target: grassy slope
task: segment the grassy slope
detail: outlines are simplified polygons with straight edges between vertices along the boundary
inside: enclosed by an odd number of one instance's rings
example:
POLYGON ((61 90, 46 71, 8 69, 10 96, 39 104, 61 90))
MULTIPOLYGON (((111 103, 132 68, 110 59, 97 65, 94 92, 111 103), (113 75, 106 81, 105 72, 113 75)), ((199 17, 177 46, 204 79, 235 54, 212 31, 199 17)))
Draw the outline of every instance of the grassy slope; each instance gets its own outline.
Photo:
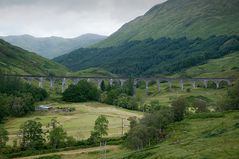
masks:
POLYGON ((86 69, 79 71, 73 73, 74 75, 84 77, 97 77, 95 76, 100 77, 113 77, 117 76, 113 74, 112 73, 101 68, 88 68, 90 69, 86 69))
POLYGON ((219 118, 195 119, 187 119, 179 123, 177 123, 171 126, 170 135, 168 139, 157 147, 147 151, 143 151, 137 154, 136 153, 127 159, 138 158, 135 156, 141 156, 149 153, 148 157, 144 157, 147 159, 153 159, 160 158, 164 159, 175 158, 194 159, 198 158, 203 159, 215 159, 213 158, 222 159, 237 159, 239 156, 239 130, 238 126, 239 120, 239 112, 235 112, 231 113, 226 113, 225 117, 219 118))
POLYGON ((47 75, 49 74, 62 75, 66 74, 68 70, 63 66, 54 62, 39 56, 34 53, 30 52, 29 52, 18 47, 12 45, 2 40, 0 40, 0 70, 5 73, 10 74, 21 74, 42 75, 47 75))
POLYGON ((226 56, 222 58, 211 60, 207 62, 209 63, 202 65, 193 67, 186 70, 184 72, 175 74, 173 77, 185 76, 188 77, 219 77, 217 78, 224 77, 228 77, 239 78, 239 52, 237 52, 226 56))
MULTIPOLYGON (((229 112, 218 118, 208 118, 186 119, 181 122, 176 123, 172 125, 168 128, 169 134, 166 140, 160 144, 156 146, 143 150, 134 152, 120 147, 116 147, 113 149, 107 151, 106 157, 109 159, 175 159, 238 159, 239 155, 239 126, 238 128, 239 120, 239 112, 229 112)), ((102 157, 102 151, 98 151, 86 153, 81 153, 82 150, 74 150, 74 152, 70 151, 61 152, 57 154, 62 156, 63 159, 97 159, 102 157)))
POLYGON ((94 46, 95 47, 103 47, 114 46, 119 45, 125 42, 133 40, 140 40, 144 39, 151 38, 157 39, 161 37, 172 37, 172 38, 185 36, 190 38, 199 37, 205 38, 212 35, 224 35, 222 34, 233 35, 231 34, 238 35, 239 33, 239 21, 237 20, 239 15, 239 11, 237 6, 239 6, 239 0, 209 0, 169 0, 162 4, 158 5, 154 7, 143 16, 139 17, 132 21, 126 24, 116 32, 110 36, 110 37, 94 46))

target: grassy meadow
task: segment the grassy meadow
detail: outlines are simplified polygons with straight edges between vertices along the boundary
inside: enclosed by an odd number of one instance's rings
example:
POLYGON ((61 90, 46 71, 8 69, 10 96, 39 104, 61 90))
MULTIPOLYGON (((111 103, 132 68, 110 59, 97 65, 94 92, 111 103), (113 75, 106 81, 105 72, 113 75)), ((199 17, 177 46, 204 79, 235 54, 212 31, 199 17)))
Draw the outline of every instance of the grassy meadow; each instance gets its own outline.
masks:
POLYGON ((13 139, 15 139, 21 125, 26 121, 35 119, 40 122, 45 126, 49 123, 52 118, 56 119, 61 123, 68 134, 79 140, 83 139, 87 139, 90 135, 90 133, 93 129, 96 118, 100 115, 105 115, 109 121, 109 137, 117 137, 122 135, 122 119, 124 126, 124 132, 127 132, 129 128, 129 121, 126 119, 132 116, 141 117, 142 113, 134 111, 131 111, 104 104, 97 103, 91 102, 93 103, 54 103, 50 102, 49 105, 53 107, 71 107, 76 109, 76 111, 68 113, 64 112, 36 112, 24 117, 20 118, 11 118, 5 122, 5 127, 9 133, 11 139, 9 145, 13 139))

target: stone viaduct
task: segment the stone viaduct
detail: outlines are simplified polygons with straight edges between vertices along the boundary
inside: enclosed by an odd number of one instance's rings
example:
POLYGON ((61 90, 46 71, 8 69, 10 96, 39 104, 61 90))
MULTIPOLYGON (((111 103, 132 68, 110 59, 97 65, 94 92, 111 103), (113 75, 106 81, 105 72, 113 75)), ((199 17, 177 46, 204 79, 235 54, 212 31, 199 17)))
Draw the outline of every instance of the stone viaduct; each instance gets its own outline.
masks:
POLYGON ((205 88, 209 87, 208 86, 208 82, 211 81, 215 83, 217 88, 220 88, 220 83, 224 81, 228 84, 228 86, 232 85, 232 83, 234 79, 230 78, 162 78, 158 77, 146 78, 142 77, 138 78, 120 77, 85 77, 55 76, 42 76, 22 75, 2 75, 0 76, 17 77, 26 80, 30 83, 34 80, 37 80, 39 83, 39 87, 43 88, 43 84, 46 80, 50 81, 50 88, 53 89, 54 87, 55 81, 61 81, 62 91, 63 93, 64 91, 66 86, 66 82, 69 80, 73 81, 73 84, 77 84, 79 81, 83 80, 92 81, 96 81, 99 89, 101 85, 102 81, 109 81, 110 85, 113 85, 113 82, 118 82, 122 87, 124 83, 124 82, 130 79, 132 79, 134 84, 134 90, 136 90, 136 85, 137 87, 138 82, 143 81, 145 82, 146 88, 146 94, 148 94, 149 87, 149 83, 153 81, 157 83, 158 89, 159 94, 160 92, 160 84, 163 82, 167 82, 170 90, 171 88, 172 90, 172 82, 174 81, 178 81, 182 90, 184 90, 184 83, 187 82, 191 82, 192 88, 196 89, 196 82, 203 82, 205 88))

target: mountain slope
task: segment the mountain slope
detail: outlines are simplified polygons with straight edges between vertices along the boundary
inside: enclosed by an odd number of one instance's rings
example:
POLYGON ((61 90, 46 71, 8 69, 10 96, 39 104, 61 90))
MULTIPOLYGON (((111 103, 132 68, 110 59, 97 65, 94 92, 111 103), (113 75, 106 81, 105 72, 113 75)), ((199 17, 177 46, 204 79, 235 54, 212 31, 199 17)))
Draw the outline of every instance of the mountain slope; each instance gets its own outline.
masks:
POLYGON ((224 57, 217 59, 210 60, 205 64, 197 66, 192 67, 182 72, 180 72, 174 75, 173 77, 200 77, 222 78, 222 77, 239 78, 239 52, 235 52, 224 57))
POLYGON ((157 39, 162 37, 166 37, 177 38, 185 36, 189 38, 198 38, 196 37, 206 38, 212 35, 239 35, 239 0, 174 0, 168 0, 167 2, 158 5, 154 7, 150 10, 143 16, 139 17, 132 21, 126 24, 116 32, 109 37, 105 40, 93 46, 96 47, 104 47, 115 46, 120 45, 126 42, 134 40, 143 40, 149 38, 157 39))
POLYGON ((45 75, 63 75, 67 73, 67 69, 63 66, 54 62, 39 56, 40 55, 34 54, 36 53, 29 52, 18 47, 12 45, 0 39, 0 71, 1 73, 10 74, 18 74, 45 75))
POLYGON ((213 36, 206 39, 199 39, 201 38, 193 39, 181 38, 177 39, 161 38, 157 40, 149 39, 141 41, 133 41, 117 47, 103 48, 97 48, 79 49, 68 54, 55 58, 54 60, 64 65, 74 71, 90 68, 102 68, 115 74, 130 76, 145 76, 168 75, 180 72, 193 66, 204 64, 210 59, 220 58, 227 54, 239 51, 239 36, 213 36))
POLYGON ((1 38, 6 41, 14 45, 18 46, 22 48, 30 51, 35 52, 42 56, 50 59, 64 54, 72 51, 82 47, 87 47, 91 45, 95 44, 106 38, 107 37, 99 35, 93 34, 86 34, 75 38, 67 39, 68 38, 54 37, 39 38, 28 35, 12 36, 0 37, 1 38))

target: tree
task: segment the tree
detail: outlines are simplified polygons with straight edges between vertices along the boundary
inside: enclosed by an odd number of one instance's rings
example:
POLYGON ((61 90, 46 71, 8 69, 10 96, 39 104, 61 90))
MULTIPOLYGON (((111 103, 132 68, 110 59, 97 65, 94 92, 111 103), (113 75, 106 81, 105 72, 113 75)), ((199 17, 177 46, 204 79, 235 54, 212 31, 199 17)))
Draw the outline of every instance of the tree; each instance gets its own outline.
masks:
POLYGON ((134 83, 133 79, 129 79, 131 80, 126 81, 123 86, 124 91, 127 95, 132 96, 134 95, 134 83))
POLYGON ((133 129, 137 124, 137 118, 135 117, 128 117, 130 118, 126 119, 130 121, 130 129, 133 129))
POLYGON ((134 118, 130 119, 130 128, 131 128, 128 134, 127 139, 128 147, 134 149, 139 149, 143 148, 148 145, 155 144, 165 138, 165 131, 164 131, 169 124, 173 122, 173 116, 171 111, 172 110, 164 108, 166 109, 161 109, 161 110, 146 114, 140 121, 141 122, 137 123, 136 122, 134 118))
POLYGON ((105 84, 104 79, 101 83, 100 87, 103 92, 104 90, 105 92, 106 88, 105 84))
POLYGON ((91 135, 89 139, 91 141, 94 143, 96 143, 102 140, 102 137, 108 135, 107 130, 108 132, 108 126, 109 122, 105 116, 103 115, 101 115, 96 119, 94 129, 91 133, 91 135))
POLYGON ((11 96, 9 97, 10 96, 0 94, 0 124, 4 119, 4 118, 8 116, 10 111, 9 111, 11 103, 11 96))
POLYGON ((45 142, 44 135, 41 123, 34 120, 28 120, 20 127, 19 136, 21 140, 20 139, 20 143, 21 147, 25 149, 30 148, 30 149, 32 148, 39 149, 43 147, 45 142))
POLYGON ((99 133, 101 138, 104 136, 108 135, 107 130, 108 132, 108 126, 109 122, 106 117, 107 116, 101 115, 96 119, 94 129, 94 131, 99 133))
POLYGON ((130 130, 128 134, 127 141, 128 147, 132 149, 138 149, 136 150, 142 149, 147 145, 148 141, 148 135, 150 135, 147 131, 147 127, 143 125, 138 125, 134 127, 132 127, 134 128, 130 130))
POLYGON ((76 85, 71 85, 67 88, 63 94, 63 99, 64 101, 73 102, 81 102, 94 101, 98 101, 99 97, 99 91, 95 85, 84 80, 82 80, 76 85))
POLYGON ((66 145, 67 138, 67 134, 57 120, 53 119, 52 119, 48 126, 50 129, 48 137, 49 141, 49 145, 53 148, 55 149, 57 148, 64 147, 65 143, 66 145))
POLYGON ((179 98, 173 101, 172 104, 172 108, 174 115, 174 121, 179 121, 183 120, 185 115, 186 111, 187 104, 185 98, 181 97, 179 97, 179 98))
POLYGON ((9 140, 8 135, 8 133, 6 129, 2 126, 0 126, 0 148, 2 148, 6 146, 6 142, 9 140))

